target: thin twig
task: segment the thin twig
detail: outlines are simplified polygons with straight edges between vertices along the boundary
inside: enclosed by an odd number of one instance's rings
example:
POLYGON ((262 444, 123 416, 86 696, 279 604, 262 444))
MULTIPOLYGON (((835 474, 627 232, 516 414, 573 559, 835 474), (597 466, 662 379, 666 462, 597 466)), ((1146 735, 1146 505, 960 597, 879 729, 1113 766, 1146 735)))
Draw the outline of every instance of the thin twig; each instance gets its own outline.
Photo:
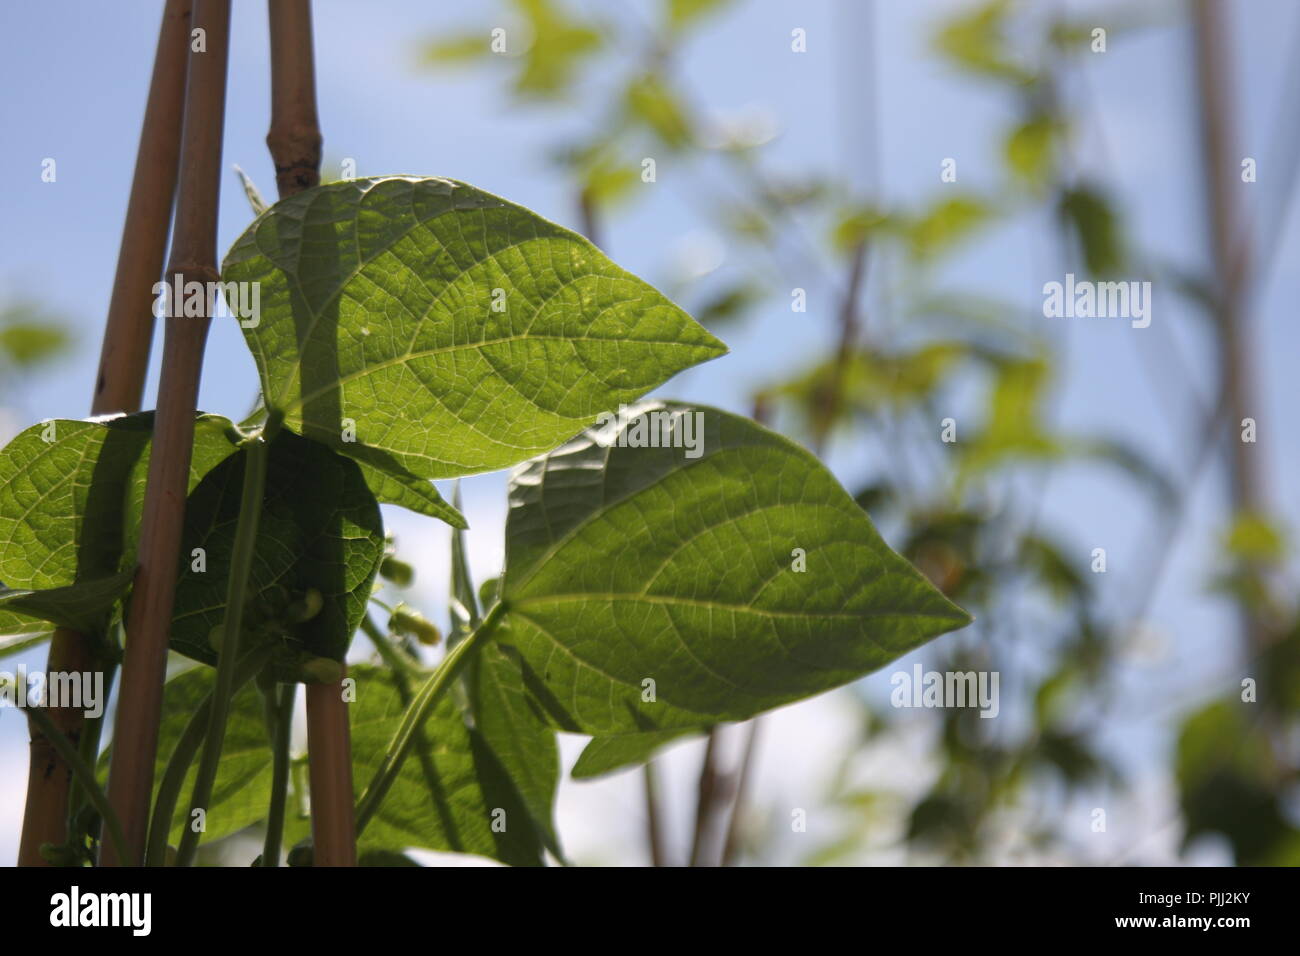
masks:
POLYGON ((663 867, 668 865, 665 846, 658 790, 657 774, 652 759, 646 761, 642 768, 643 787, 646 805, 646 840, 652 867, 663 867))
MULTIPOLYGON (((108 795, 122 822, 130 859, 120 860, 108 845, 101 856, 104 865, 139 865, 145 849, 165 673, 202 360, 211 316, 172 315, 167 318, 161 379, 140 535, 139 562, 131 599, 108 795)), ((193 22, 203 38, 202 49, 190 51, 176 220, 168 275, 180 274, 182 281, 217 282, 216 233, 226 92, 230 0, 195 0, 193 22)))
MULTIPOLYGON (((164 11, 124 227, 91 408, 91 414, 139 411, 154 328, 153 289, 161 274, 175 190, 190 21, 190 0, 169 0, 164 11)), ((46 865, 39 849, 43 843, 61 844, 66 840, 71 772, 37 728, 33 728, 26 803, 18 865, 46 865)), ((102 665, 91 637, 61 627, 52 634, 46 672, 90 672, 102 665)), ((55 726, 72 741, 81 738, 85 718, 81 710, 51 707, 49 714, 55 726)))

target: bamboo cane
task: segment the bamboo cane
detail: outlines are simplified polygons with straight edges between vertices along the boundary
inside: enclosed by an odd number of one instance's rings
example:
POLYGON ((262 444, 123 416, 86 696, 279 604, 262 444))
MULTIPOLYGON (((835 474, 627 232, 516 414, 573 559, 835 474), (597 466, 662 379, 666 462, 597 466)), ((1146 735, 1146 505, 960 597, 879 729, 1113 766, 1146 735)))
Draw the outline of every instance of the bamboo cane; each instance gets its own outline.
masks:
MULTIPOLYGON (((322 136, 317 112, 310 0, 269 0, 272 78, 272 118, 266 141, 276 169, 278 193, 282 199, 319 184, 322 136)), ((356 864, 355 827, 349 720, 341 682, 307 685, 306 694, 314 866, 351 866, 356 864)))
MULTIPOLYGON (((100 857, 104 865, 139 865, 144 857, 167 653, 202 360, 210 317, 171 316, 167 317, 158 404, 140 536, 139 561, 127 624, 127 638, 109 784, 109 801, 121 820, 130 859, 119 861, 111 846, 104 846, 100 857)), ((219 276, 216 264, 216 233, 226 89, 230 9, 229 0, 194 0, 193 27, 201 31, 190 48, 175 228, 167 275, 181 274, 183 281, 216 282, 219 276)))
MULTIPOLYGON (((161 275, 176 184, 192 0, 169 0, 164 10, 109 307, 90 413, 132 412, 139 410, 154 329, 153 287, 161 275)), ((45 865, 40 845, 66 842, 68 805, 72 772, 42 732, 33 725, 25 812, 18 865, 45 865)), ((52 636, 46 672, 87 672, 101 666, 89 637, 66 629, 57 629, 52 636)), ((53 726, 75 743, 80 741, 85 721, 82 710, 50 708, 53 726)))

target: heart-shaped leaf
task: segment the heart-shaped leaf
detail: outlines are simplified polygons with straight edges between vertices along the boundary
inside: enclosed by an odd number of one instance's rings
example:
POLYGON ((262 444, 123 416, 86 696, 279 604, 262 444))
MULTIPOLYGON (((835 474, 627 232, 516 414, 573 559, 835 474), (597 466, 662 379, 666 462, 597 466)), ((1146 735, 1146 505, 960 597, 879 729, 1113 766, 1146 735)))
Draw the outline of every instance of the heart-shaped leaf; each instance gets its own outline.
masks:
POLYGON ((814 455, 746 419, 708 408, 651 402, 611 420, 517 470, 512 477, 502 600, 506 613, 498 641, 517 648, 533 695, 556 727, 598 735, 689 727, 744 718, 852 681, 970 619, 882 541, 867 516, 814 455))
MULTIPOLYGON (((361 619, 384 548, 384 534, 378 506, 356 463, 315 442, 282 429, 272 440, 267 465, 266 487, 248 588, 246 648, 249 634, 280 643, 277 672, 285 680, 295 679, 294 661, 304 654, 341 660, 361 619), (321 598, 320 610, 303 622, 289 620, 290 604, 302 600, 313 589, 321 598)), ((188 501, 172 627, 172 649, 208 664, 217 660, 208 635, 222 621, 240 502, 246 455, 239 454, 216 466, 193 491, 188 501)))
POLYGON ((228 252, 222 278, 260 290, 260 315, 241 323, 258 368, 268 408, 282 411, 290 426, 384 472, 428 480, 504 468, 553 447, 593 421, 600 412, 630 402, 685 368, 725 353, 725 346, 653 288, 615 265, 587 240, 514 204, 454 180, 388 177, 333 183, 285 198, 257 219, 228 252))

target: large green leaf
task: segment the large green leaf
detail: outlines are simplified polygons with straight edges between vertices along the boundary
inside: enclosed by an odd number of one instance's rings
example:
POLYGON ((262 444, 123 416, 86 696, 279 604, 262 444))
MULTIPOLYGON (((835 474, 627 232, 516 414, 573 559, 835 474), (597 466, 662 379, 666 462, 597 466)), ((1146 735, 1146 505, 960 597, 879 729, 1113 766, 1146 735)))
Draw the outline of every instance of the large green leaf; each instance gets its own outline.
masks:
POLYGON ((722 354, 726 347, 653 288, 615 265, 587 240, 512 203, 452 180, 390 177, 331 183, 282 200, 257 219, 231 249, 222 268, 225 281, 260 283, 260 322, 243 330, 258 367, 268 407, 281 410, 292 427, 382 471, 410 478, 442 478, 500 469, 554 447, 612 407, 632 401, 685 368, 722 354))
POLYGON ((497 640, 518 650, 530 690, 554 726, 597 735, 668 729, 739 719, 850 682, 970 619, 883 542, 862 510, 818 460, 801 447, 747 420, 714 409, 646 402, 625 420, 612 420, 517 470, 512 477, 503 596, 507 614, 497 640))
MULTIPOLYGON (((51 420, 24 429, 0 454, 0 580, 9 591, 0 615, 0 633, 37 632, 40 620, 92 630, 129 582, 148 472, 152 412, 97 420, 51 420)), ((198 416, 189 479, 190 488, 234 450, 231 422, 218 416, 198 416)))
MULTIPOLYGON (((542 843, 531 818, 497 758, 480 733, 470 727, 450 697, 444 698, 423 727, 430 760, 408 759, 381 806, 359 839, 359 849, 396 851, 417 848, 477 854, 515 865, 536 865, 541 861, 542 843)), ((356 700, 350 706, 354 780, 359 792, 372 775, 406 710, 391 672, 366 665, 350 665, 349 675, 357 680, 356 700)))
MULTIPOLYGON (((269 452, 266 486, 249 586, 250 604, 245 618, 250 632, 280 643, 278 675, 287 680, 294 678, 293 662, 302 653, 341 660, 362 617, 384 548, 384 535, 377 502, 367 487, 357 463, 317 443, 282 429, 273 440, 269 452), (291 624, 283 619, 289 605, 312 589, 320 593, 323 606, 308 621, 291 624)), ((240 503, 245 454, 223 461, 205 477, 188 499, 181 555, 182 560, 173 615, 172 648, 209 664, 217 659, 208 634, 222 621, 240 503), (206 566, 197 571, 192 556, 197 548, 203 548, 206 566)))
MULTIPOLYGON (((260 694, 252 682, 243 685, 232 701, 215 785, 207 809, 201 842, 213 841, 237 832, 264 819, 268 813, 272 771, 272 759, 260 694)), ((176 745, 194 713, 212 690, 215 671, 204 667, 192 667, 168 681, 165 686, 154 779, 155 795, 176 745)), ((169 843, 177 845, 186 823, 198 763, 195 759, 182 787, 173 815, 169 843)), ((99 759, 100 776, 105 778, 113 749, 111 744, 99 759)))

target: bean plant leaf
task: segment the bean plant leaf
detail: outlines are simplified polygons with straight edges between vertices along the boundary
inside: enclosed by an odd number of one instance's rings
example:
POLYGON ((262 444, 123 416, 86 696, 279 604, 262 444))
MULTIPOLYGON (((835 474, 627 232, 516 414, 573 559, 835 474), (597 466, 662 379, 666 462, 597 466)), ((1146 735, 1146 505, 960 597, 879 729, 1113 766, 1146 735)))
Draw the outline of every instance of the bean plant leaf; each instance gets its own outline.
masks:
MULTIPOLYGON (((427 763, 415 757, 406 761, 378 811, 358 839, 359 853, 380 850, 394 852, 415 848, 474 854, 489 857, 513 865, 538 865, 542 859, 542 844, 528 813, 497 758, 480 733, 468 726, 464 717, 450 697, 444 697, 422 729, 429 743, 427 763)), ((391 671, 355 663, 349 666, 349 676, 357 679, 356 701, 349 705, 354 780, 358 796, 376 768, 403 717, 405 707, 391 671)), ((306 833, 306 823, 298 820, 290 828, 290 840, 306 833)))
MULTIPOLYGON (((362 617, 384 549, 384 535, 377 502, 367 487, 357 463, 319 444, 282 429, 270 443, 266 487, 250 577, 245 640, 250 636, 279 642, 277 674, 284 680, 295 679, 294 661, 304 654, 341 660, 362 617), (289 623, 284 616, 290 603, 301 599, 313 588, 323 600, 319 612, 303 623, 289 623)), ((172 628, 172 648, 196 660, 214 664, 217 656, 208 635, 222 621, 239 509, 246 455, 240 453, 213 469, 191 494, 187 507, 172 628)))
MULTIPOLYGON (((102 624, 104 613, 129 585, 147 478, 153 413, 142 413, 103 419, 79 420, 53 419, 27 428, 0 452, 0 578, 9 595, 0 614, 0 633, 36 632, 38 619, 91 631, 102 624)), ((201 414, 196 421, 189 482, 190 488, 234 450, 232 425, 226 418, 201 414)))
POLYGON ((517 648, 531 693, 554 727, 598 735, 689 727, 740 719, 848 683, 971 619, 882 541, 866 515, 823 465, 806 450, 746 419, 708 408, 651 401, 610 419, 549 454, 518 468, 512 476, 502 597, 507 613, 498 641, 517 648))
POLYGON ((0 633, 11 633, 11 629, 30 634, 44 629, 28 625, 43 622, 80 631, 93 631, 113 604, 129 588, 134 572, 128 569, 112 575, 82 580, 70 586, 43 590, 15 589, 0 587, 0 633))
POLYGON ((547 848, 558 858, 563 858, 554 823, 554 804, 560 769, 558 748, 555 732, 538 711, 526 689, 521 666, 510 648, 490 643, 477 654, 468 677, 471 707, 476 727, 496 755, 518 793, 547 848))
MULTIPOLYGON (((236 833, 266 818, 271 789, 272 761, 261 697, 251 681, 243 686, 232 700, 216 781, 206 810, 205 829, 199 838, 202 844, 236 833)), ((202 704, 212 690, 215 674, 211 668, 192 667, 169 680, 165 686, 154 779, 155 795, 176 745, 194 713, 202 704)), ((187 817, 197 766, 196 758, 183 785, 173 814, 169 843, 178 845, 187 817)), ((111 743, 99 759, 99 775, 105 778, 112 751, 111 743)))
MULTIPOLYGON (((535 712, 524 683, 522 669, 509 648, 490 643, 471 660, 466 679, 468 703, 476 727, 500 761, 549 851, 557 858, 563 858, 554 823, 554 802, 559 776, 559 754, 554 730, 535 712)), ((480 610, 469 565, 464 531, 454 530, 451 537, 451 574, 450 589, 451 623, 447 645, 452 648, 480 623, 480 610)), ((453 494, 453 504, 460 506, 459 482, 453 494)))
POLYGON ((596 778, 647 762, 656 752, 672 742, 694 733, 702 733, 705 728, 673 728, 667 730, 593 737, 585 748, 572 768, 571 775, 576 780, 596 778))
POLYGON ((384 177, 332 183, 283 199, 255 221, 230 250, 223 267, 224 280, 260 284, 260 321, 243 330, 257 365, 268 407, 282 411, 292 428, 384 472, 428 479, 455 477, 507 467, 556 446, 608 409, 634 400, 685 368, 723 354, 726 347, 652 287, 616 266, 587 240, 514 204, 456 181, 432 178, 384 177))

